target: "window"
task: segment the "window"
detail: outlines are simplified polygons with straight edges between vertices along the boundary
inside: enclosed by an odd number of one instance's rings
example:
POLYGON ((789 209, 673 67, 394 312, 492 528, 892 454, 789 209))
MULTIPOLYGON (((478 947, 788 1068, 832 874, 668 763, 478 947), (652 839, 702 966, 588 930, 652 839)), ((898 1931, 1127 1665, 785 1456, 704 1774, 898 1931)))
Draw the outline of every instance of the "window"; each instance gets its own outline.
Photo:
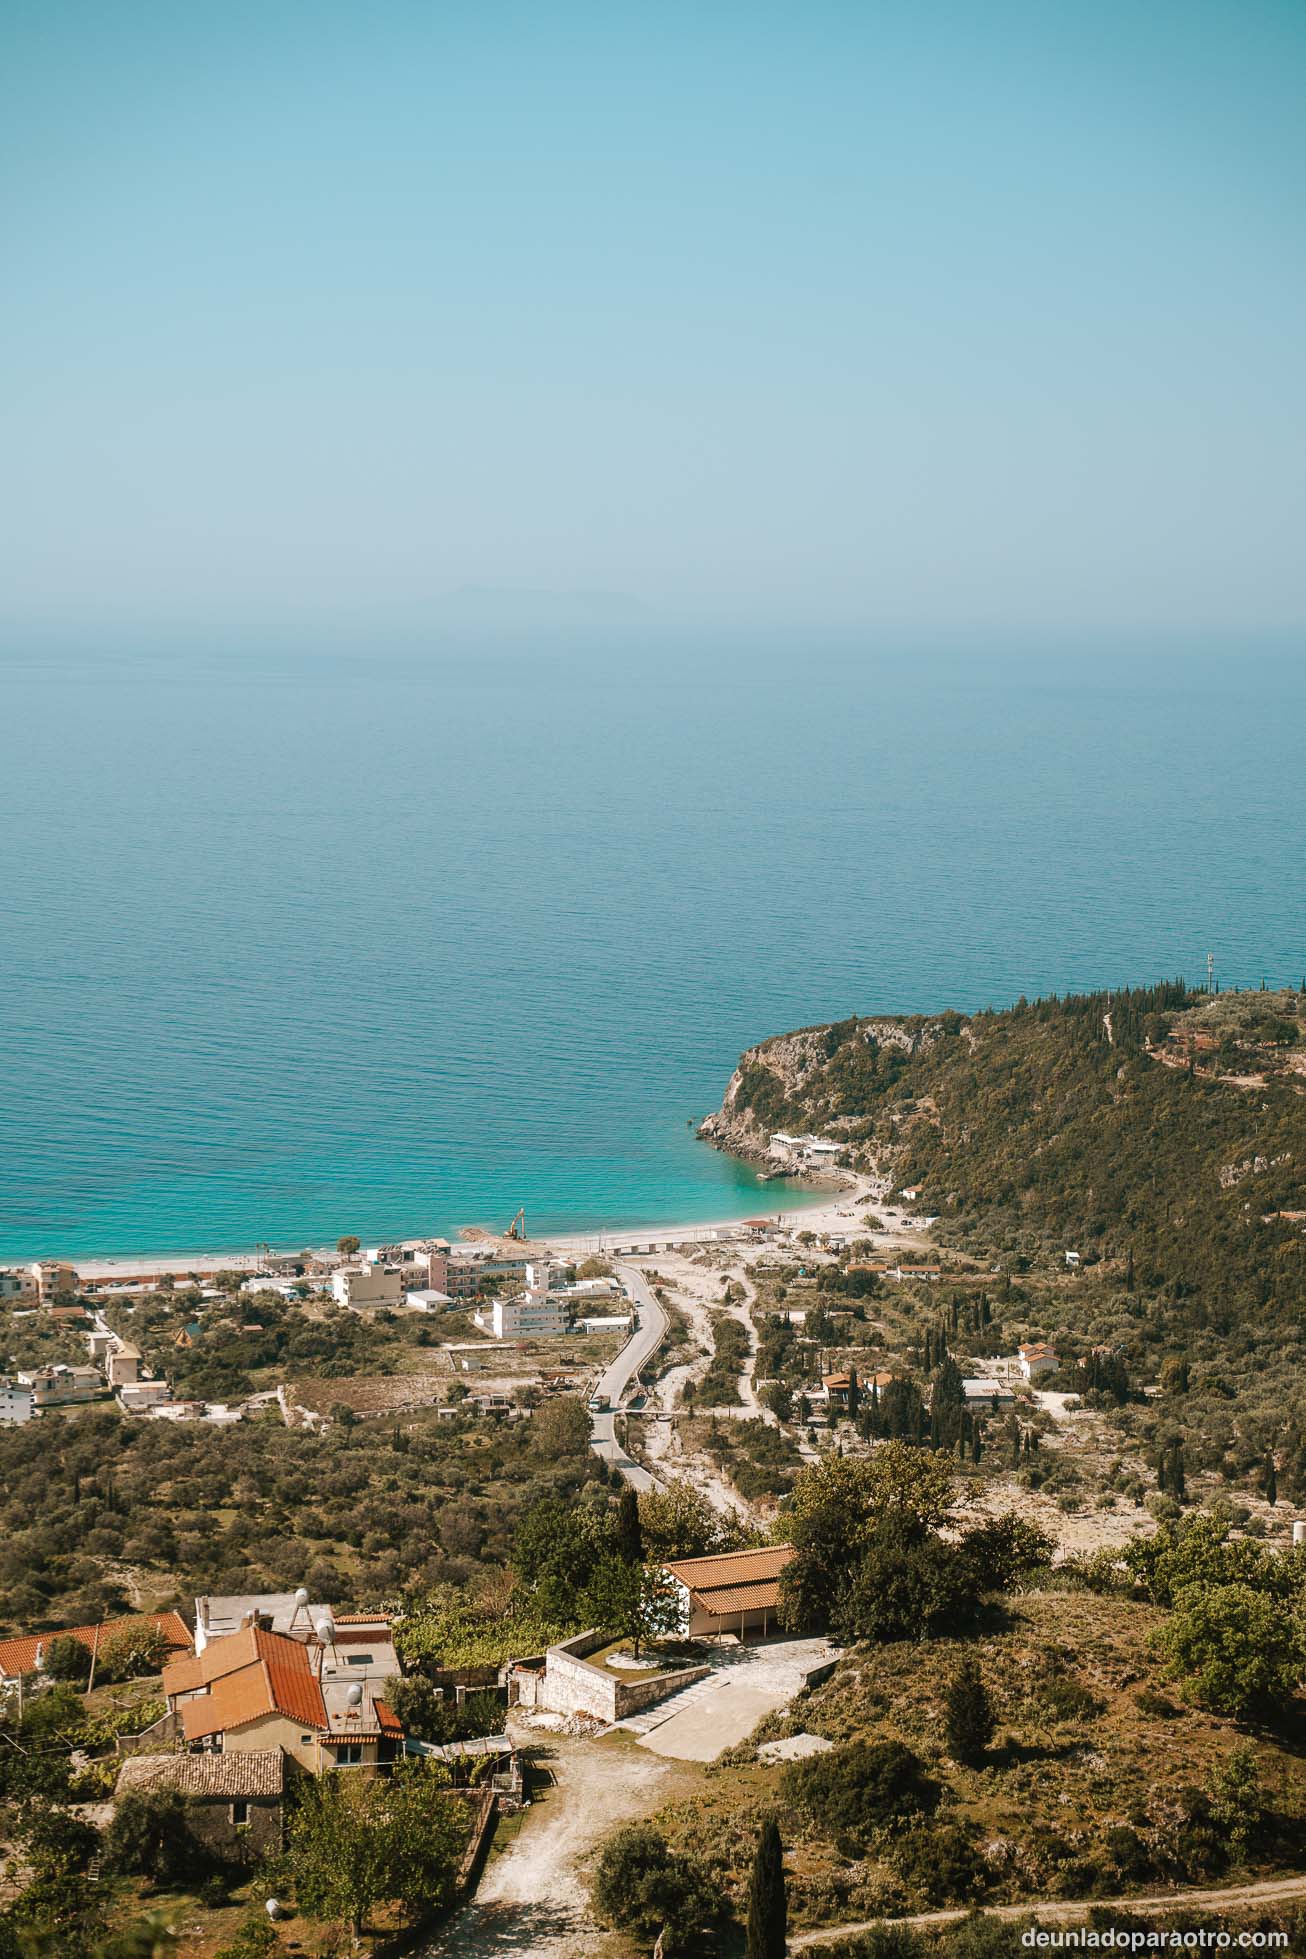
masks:
POLYGON ((302 1746, 311 1746, 315 1742, 317 1738, 314 1734, 307 1733, 300 1736, 300 1742, 302 1746))
POLYGON ((373 1664, 373 1655, 366 1653, 355 1654, 351 1653, 347 1657, 347 1663, 352 1666, 366 1666, 373 1664))
POLYGON ((335 1759, 337 1766, 362 1764, 362 1746, 358 1743, 338 1745, 335 1751, 335 1759))
POLYGON ((236 1828, 247 1827, 249 1820, 249 1805, 247 1800, 236 1800, 231 1803, 231 1822, 236 1828))

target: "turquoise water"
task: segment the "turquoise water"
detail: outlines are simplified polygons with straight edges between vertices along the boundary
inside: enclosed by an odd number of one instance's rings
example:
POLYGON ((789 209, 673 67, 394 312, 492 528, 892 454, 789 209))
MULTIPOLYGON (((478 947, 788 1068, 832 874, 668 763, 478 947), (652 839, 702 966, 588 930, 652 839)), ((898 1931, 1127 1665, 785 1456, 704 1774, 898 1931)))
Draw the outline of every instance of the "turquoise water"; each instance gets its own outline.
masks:
POLYGON ((9 657, 0 668, 8 734, 0 790, 4 858, 0 1054, 0 1256, 198 1250, 506 1223, 520 1203, 540 1231, 744 1214, 758 1202, 752 1174, 694 1139, 690 1124, 718 1102, 740 1049, 768 1033, 860 1010, 979 1006, 1041 991, 1202 973, 1209 946, 1225 983, 1300 982, 1306 962, 1306 665, 1289 657, 930 656, 679 645, 513 655, 480 647, 434 656, 9 657))

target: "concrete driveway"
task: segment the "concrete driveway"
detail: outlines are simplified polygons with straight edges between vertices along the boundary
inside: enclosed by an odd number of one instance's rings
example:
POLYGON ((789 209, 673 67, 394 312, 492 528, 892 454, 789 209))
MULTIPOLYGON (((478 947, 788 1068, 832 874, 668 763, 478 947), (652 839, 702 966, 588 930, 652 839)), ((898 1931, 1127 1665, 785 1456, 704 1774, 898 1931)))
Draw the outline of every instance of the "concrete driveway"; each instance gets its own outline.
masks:
POLYGON ((713 1673, 665 1701, 618 1725, 639 1734, 641 1747, 668 1758, 708 1762, 746 1739, 765 1716, 789 1704, 809 1681, 829 1670, 842 1650, 823 1639, 771 1640, 746 1646, 722 1646, 712 1658, 713 1673))

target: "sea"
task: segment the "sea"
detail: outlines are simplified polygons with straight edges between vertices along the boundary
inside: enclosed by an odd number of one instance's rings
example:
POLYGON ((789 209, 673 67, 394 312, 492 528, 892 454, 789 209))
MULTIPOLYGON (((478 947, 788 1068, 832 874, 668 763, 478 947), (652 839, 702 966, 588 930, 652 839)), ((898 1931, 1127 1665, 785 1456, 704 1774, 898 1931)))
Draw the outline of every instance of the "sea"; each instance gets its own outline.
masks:
POLYGON ((200 644, 6 647, 0 662, 6 734, 0 776, 0 1259, 218 1252, 506 1226, 521 1206, 532 1234, 715 1219, 804 1200, 695 1138, 745 1047, 773 1033, 858 1012, 975 1009, 1041 993, 1204 976, 1209 951, 1220 985, 1301 984, 1306 967, 1306 663, 1299 643, 1083 644, 1052 635, 951 644, 779 633, 616 632, 559 633, 267 645, 249 632, 200 644))

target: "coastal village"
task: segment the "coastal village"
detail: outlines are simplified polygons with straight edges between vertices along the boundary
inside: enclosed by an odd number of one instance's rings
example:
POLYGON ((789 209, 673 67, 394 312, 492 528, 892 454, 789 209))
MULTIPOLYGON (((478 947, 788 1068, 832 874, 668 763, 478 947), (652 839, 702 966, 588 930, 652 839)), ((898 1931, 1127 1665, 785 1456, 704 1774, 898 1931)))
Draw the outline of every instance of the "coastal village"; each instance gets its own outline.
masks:
MULTIPOLYGON (((650 1951, 621 1844, 691 1871, 709 1843, 721 1899, 742 1913, 751 1815, 780 1791, 815 1806, 819 1763, 860 1772, 861 1623, 816 1602, 806 1495, 935 1477, 948 1557, 983 1545, 983 1588, 1015 1586, 1019 1570, 1117 1573, 1183 1485, 1128 1435, 1128 1412, 1165 1388, 1128 1382, 1120 1344, 1092 1336, 1083 1305, 1119 1279, 1083 1244, 1057 1244, 1020 1270, 948 1244, 927 1187, 866 1173, 843 1142, 781 1129, 768 1137, 764 1168, 816 1179, 805 1206, 720 1224, 532 1240, 520 1212, 505 1233, 211 1259, 34 1263, 0 1273, 6 1363, 0 1423, 61 1437, 109 1420, 127 1437, 169 1430, 168 1488, 185 1484, 184 1448, 278 1434, 409 1502, 392 1469, 419 1453, 442 1466, 429 1576, 366 1562, 366 1529, 336 1541, 335 1563, 306 1551, 293 1584, 223 1588, 229 1557, 188 1564, 215 1585, 184 1595, 142 1548, 113 1568, 121 1608, 77 1621, 38 1611, 0 1640, 5 1733, 16 1750, 52 1728, 71 1736, 55 1799, 82 1848, 67 1854, 88 1915, 121 1923, 162 1897, 188 1953, 330 1953, 342 1926, 378 1954, 400 1932, 433 1959, 650 1951), (364 1823, 380 1830, 377 1889, 349 1900, 314 1866, 313 1837, 364 1823), (424 1801, 426 1891, 404 1878, 393 1797, 402 1786, 424 1801), (478 1556, 498 1501, 518 1504, 506 1554, 478 1556), (209 1376, 236 1384, 221 1397, 191 1391, 209 1376)), ((1048 1721, 1043 1689, 998 1682, 1071 1676, 1062 1718, 1111 1707, 1125 1750, 1139 1743, 1136 1679, 1162 1677, 1134 1634, 1118 1673, 1104 1672, 1077 1598, 1063 1583, 1009 1614, 987 1669, 1011 1724, 1048 1721)), ((905 1909, 985 1898, 1004 1911, 1053 1879, 1006 1874, 868 1876, 846 1840, 816 1831, 789 1877, 796 1950, 834 1944, 881 1899, 905 1909)), ((39 1882, 48 1854, 16 1824, 3 1875, 14 1910, 39 1882)), ((1244 1527, 1282 1554, 1306 1534, 1274 1496, 1243 1509, 1244 1527)), ((237 1474, 223 1529, 258 1570, 257 1533, 240 1533, 239 1503, 265 1503, 253 1469, 237 1474)), ((1186 1742, 1218 1769, 1233 1731, 1209 1718, 1186 1742)), ((919 1705, 920 1733, 938 1731, 938 1699, 919 1705)), ((717 1950, 704 1930, 672 1950, 717 1950)), ((924 1676, 900 1693, 909 1724, 924 1676)))

